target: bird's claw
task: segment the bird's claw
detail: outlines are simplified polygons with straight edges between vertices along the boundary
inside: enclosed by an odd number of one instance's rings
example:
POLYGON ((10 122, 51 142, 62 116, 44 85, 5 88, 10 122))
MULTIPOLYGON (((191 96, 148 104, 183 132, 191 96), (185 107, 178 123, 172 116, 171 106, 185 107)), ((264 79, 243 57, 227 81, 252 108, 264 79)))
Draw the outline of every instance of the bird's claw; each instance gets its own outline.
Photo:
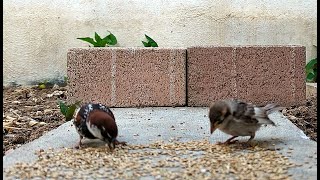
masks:
POLYGON ((121 142, 117 140, 115 141, 115 145, 122 145, 126 146, 127 144, 127 142, 123 141, 121 142))
POLYGON ((80 142, 76 143, 78 144, 73 147, 76 149, 81 149, 81 144, 82 146, 81 139, 80 142))
POLYGON ((225 142, 228 144, 233 144, 237 142, 239 142, 239 140, 232 140, 234 141, 225 142))
POLYGON ((241 145, 243 146, 241 147, 245 148, 249 148, 252 147, 250 148, 254 147, 255 147, 255 146, 249 143, 245 143, 241 145))
POLYGON ((233 141, 219 142, 217 142, 217 145, 228 145, 233 144, 239 141, 240 140, 233 140, 233 141))

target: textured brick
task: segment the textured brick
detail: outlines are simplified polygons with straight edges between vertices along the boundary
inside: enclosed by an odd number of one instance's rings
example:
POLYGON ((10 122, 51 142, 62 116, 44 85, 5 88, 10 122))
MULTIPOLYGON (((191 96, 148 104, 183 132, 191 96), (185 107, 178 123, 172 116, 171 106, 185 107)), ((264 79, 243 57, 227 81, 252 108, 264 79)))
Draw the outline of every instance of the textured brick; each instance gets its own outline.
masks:
POLYGON ((188 70, 187 77, 188 106, 208 106, 217 99, 236 98, 260 105, 264 105, 267 103, 274 102, 284 106, 297 105, 305 103, 305 73, 304 69, 305 63, 305 47, 295 46, 237 46, 233 47, 193 47, 187 49, 188 58, 187 63, 188 70))
POLYGON ((68 100, 72 102, 76 100, 81 100, 84 102, 100 102, 113 107, 157 106, 186 106, 186 49, 180 48, 175 48, 171 49, 167 48, 75 48, 68 51, 68 66, 67 71, 69 79, 68 94, 68 100))
POLYGON ((212 48, 208 47, 197 47, 193 48, 188 48, 187 53, 187 80, 188 106, 198 106, 207 105, 211 103, 212 101, 220 99, 230 98, 235 96, 233 89, 235 76, 231 72, 233 65, 232 59, 232 54, 233 48, 229 47, 212 48))

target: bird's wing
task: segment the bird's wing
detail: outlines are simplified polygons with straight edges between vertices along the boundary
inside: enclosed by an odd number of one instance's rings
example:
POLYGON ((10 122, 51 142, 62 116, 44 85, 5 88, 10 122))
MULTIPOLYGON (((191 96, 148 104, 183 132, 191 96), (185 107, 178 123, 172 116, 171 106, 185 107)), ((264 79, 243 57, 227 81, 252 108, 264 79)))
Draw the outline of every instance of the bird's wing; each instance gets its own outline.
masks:
POLYGON ((255 124, 270 124, 275 125, 274 122, 269 119, 267 111, 275 107, 271 106, 269 107, 271 108, 262 108, 258 107, 251 103, 247 103, 236 99, 231 102, 233 102, 231 106, 234 106, 231 108, 233 111, 233 115, 236 121, 240 121, 244 123, 255 124))
POLYGON ((110 108, 104 105, 100 104, 95 104, 94 107, 95 109, 99 109, 107 113, 108 114, 115 120, 115 118, 113 113, 110 109, 110 108))
POLYGON ((258 121, 260 120, 256 119, 255 114, 254 105, 249 103, 244 102, 236 99, 229 103, 231 107, 232 115, 234 118, 234 120, 242 123, 251 124, 256 124, 260 122, 258 121))
POLYGON ((259 120, 253 117, 247 116, 240 116, 242 117, 234 118, 235 121, 240 122, 245 124, 249 124, 251 125, 260 123, 259 122, 259 120))
POLYGON ((233 104, 231 110, 232 108, 232 113, 235 118, 241 119, 243 117, 253 117, 255 115, 254 106, 252 104, 243 102, 244 101, 236 100, 233 104))

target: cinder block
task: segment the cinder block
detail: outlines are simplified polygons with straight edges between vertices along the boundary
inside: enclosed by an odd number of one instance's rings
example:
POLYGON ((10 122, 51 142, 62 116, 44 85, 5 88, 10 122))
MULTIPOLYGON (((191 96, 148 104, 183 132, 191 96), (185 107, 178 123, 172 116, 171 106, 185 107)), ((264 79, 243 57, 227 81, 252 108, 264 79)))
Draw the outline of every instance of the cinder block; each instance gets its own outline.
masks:
POLYGON ((67 56, 68 60, 67 74, 69 79, 68 92, 68 101, 73 102, 76 100, 82 100, 82 102, 98 102, 103 103, 111 107, 128 107, 151 106, 182 106, 186 105, 186 49, 182 48, 113 48, 109 47, 107 48, 78 48, 70 49, 67 56))
POLYGON ((233 66, 232 47, 221 47, 217 48, 205 47, 196 47, 192 48, 187 48, 187 92, 188 106, 207 106, 212 102, 219 99, 225 99, 233 97, 236 95, 234 90, 235 76, 231 71, 233 66))
POLYGON ((306 88, 305 83, 305 47, 299 46, 237 46, 233 47, 193 47, 187 49, 187 78, 188 106, 208 106, 215 101, 219 99, 236 98, 240 99, 260 105, 264 105, 271 102, 277 103, 283 106, 298 105, 305 103, 305 92, 306 88))

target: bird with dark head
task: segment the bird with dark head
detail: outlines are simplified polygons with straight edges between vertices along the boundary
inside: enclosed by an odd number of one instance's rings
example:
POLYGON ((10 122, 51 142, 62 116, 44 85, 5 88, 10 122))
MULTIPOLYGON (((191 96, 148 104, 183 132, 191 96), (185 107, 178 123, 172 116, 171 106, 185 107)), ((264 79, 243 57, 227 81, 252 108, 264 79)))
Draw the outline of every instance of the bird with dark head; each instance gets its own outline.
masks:
POLYGON ((228 100, 220 100, 211 105, 209 111, 210 126, 210 130, 211 134, 217 129, 218 129, 227 134, 232 135, 232 137, 222 144, 229 144, 234 142, 233 139, 239 136, 250 136, 249 142, 254 138, 256 133, 263 124, 267 124, 276 125, 273 121, 269 119, 268 115, 272 112, 282 109, 282 107, 280 107, 275 104, 269 104, 263 107, 259 107, 249 103, 234 99, 228 100))
POLYGON ((82 143, 80 142, 84 138, 95 139, 99 139, 106 142, 111 150, 114 150, 117 144, 126 144, 126 142, 120 142, 116 139, 118 134, 118 130, 114 115, 110 109, 106 106, 101 104, 94 104, 90 103, 82 106, 75 111, 74 118, 73 122, 79 135, 80 135, 80 139, 79 143, 76 147, 80 148, 82 143))

